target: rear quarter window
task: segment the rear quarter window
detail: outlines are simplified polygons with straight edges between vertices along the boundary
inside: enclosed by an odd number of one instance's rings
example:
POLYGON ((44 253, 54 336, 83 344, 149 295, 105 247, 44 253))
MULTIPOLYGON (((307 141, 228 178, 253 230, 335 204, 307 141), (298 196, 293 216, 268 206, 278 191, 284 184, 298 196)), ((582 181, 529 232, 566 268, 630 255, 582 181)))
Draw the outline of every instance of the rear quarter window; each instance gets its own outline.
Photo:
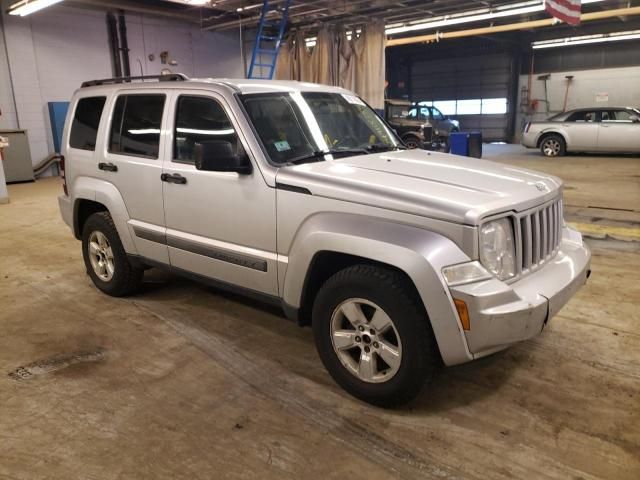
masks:
POLYGON ((97 135, 100 122, 106 99, 103 95, 102 97, 89 97, 80 99, 77 104, 72 123, 69 143, 70 147, 78 149, 93 151, 95 150, 97 135))

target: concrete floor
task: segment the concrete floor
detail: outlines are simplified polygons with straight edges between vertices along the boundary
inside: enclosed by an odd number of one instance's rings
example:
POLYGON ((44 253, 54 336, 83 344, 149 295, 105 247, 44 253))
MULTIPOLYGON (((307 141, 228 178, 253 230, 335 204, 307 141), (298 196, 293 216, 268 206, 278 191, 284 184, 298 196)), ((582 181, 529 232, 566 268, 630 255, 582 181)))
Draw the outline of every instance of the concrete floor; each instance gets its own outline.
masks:
MULTIPOLYGON (((332 382, 315 353, 310 329, 301 329, 270 309, 240 298, 150 270, 143 293, 128 299, 113 299, 97 292, 84 272, 79 245, 59 218, 55 197, 61 189, 57 178, 9 187, 12 202, 0 209, 0 479, 85 479, 338 478, 473 478, 640 479, 640 243, 608 239, 590 241, 594 253, 592 279, 537 338, 480 361, 440 371, 415 404, 398 411, 382 411, 352 399, 332 382)), ((557 174, 567 179, 566 205, 576 219, 633 232, 640 224, 640 158, 573 157, 549 161, 509 146, 487 146, 487 156, 557 174)))

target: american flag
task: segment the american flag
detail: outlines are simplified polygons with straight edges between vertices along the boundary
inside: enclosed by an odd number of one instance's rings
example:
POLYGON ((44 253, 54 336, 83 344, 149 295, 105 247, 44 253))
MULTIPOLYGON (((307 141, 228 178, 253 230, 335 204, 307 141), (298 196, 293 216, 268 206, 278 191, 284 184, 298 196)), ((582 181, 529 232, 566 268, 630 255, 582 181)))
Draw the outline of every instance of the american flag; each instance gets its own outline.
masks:
POLYGON ((545 10, 550 13, 553 17, 572 25, 576 25, 580 23, 581 7, 581 0, 545 0, 545 10))

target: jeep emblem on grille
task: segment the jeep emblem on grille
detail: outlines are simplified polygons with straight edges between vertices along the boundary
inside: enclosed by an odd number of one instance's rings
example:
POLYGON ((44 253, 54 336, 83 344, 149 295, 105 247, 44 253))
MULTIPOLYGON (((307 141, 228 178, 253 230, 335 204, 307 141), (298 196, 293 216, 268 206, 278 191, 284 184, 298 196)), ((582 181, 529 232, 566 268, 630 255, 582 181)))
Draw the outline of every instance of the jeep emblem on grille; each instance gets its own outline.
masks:
POLYGON ((547 186, 543 183, 542 182, 538 182, 534 184, 539 191, 543 191, 547 190, 547 186))

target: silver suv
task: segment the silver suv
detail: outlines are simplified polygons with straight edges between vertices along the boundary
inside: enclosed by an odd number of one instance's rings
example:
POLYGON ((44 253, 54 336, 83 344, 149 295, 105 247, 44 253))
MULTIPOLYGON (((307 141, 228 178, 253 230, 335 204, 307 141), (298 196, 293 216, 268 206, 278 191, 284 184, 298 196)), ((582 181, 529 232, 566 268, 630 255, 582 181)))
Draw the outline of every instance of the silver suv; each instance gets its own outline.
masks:
POLYGON ((132 294, 141 282, 145 268, 158 267, 282 306, 287 317, 313 327, 316 346, 326 369, 343 388, 360 399, 381 406, 400 405, 416 396, 436 365, 469 362, 535 336, 582 285, 589 274, 590 254, 579 233, 568 228, 563 220, 561 180, 547 175, 479 160, 417 150, 405 150, 390 128, 357 95, 342 89, 305 83, 243 80, 191 80, 177 75, 151 78, 86 82, 72 98, 63 138, 65 193, 58 198, 62 216, 81 244, 87 270, 97 288, 112 296, 132 294))

